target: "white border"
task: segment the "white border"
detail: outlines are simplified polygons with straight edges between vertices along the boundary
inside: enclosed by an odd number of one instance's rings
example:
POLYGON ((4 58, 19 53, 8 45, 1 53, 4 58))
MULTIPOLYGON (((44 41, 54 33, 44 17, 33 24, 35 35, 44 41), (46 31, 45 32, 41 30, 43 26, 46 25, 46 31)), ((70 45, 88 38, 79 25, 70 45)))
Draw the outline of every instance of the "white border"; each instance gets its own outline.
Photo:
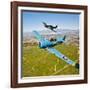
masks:
POLYGON ((84 11, 83 10, 79 10, 65 9, 60 9, 48 8, 44 8, 30 7, 18 7, 18 83, 31 83, 38 82, 42 82, 49 81, 47 82, 52 81, 59 81, 74 80, 83 80, 84 78, 84 17, 83 19, 84 15, 84 11), (81 13, 80 16, 80 23, 79 21, 80 28, 79 26, 80 32, 80 74, 78 75, 70 75, 56 76, 47 76, 35 77, 31 77, 21 78, 21 10, 33 10, 37 11, 35 10, 44 11, 53 11, 58 12, 56 11, 61 12, 70 12, 81 13))

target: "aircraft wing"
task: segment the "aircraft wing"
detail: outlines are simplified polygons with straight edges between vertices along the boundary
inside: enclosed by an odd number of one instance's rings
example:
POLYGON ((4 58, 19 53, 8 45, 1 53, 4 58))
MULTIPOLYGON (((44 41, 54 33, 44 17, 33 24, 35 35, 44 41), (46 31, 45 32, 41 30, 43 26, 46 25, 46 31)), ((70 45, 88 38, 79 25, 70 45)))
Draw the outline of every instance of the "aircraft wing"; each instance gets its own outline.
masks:
POLYGON ((37 40, 38 39, 40 41, 44 39, 44 37, 40 35, 37 31, 33 31, 33 33, 37 40))
POLYGON ((56 56, 61 59, 67 63, 71 65, 75 65, 75 62, 71 60, 64 55, 60 52, 58 51, 54 48, 45 48, 51 53, 56 55, 54 56, 56 56))

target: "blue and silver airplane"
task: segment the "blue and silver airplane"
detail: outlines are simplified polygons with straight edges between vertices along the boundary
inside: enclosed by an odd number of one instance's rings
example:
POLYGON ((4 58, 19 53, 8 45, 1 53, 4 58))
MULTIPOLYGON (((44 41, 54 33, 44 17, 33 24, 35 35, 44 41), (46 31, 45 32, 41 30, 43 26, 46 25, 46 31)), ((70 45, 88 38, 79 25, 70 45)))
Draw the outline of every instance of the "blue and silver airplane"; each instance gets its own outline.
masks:
POLYGON ((65 40, 66 36, 65 36, 62 38, 57 38, 55 39, 57 40, 52 42, 40 35, 37 31, 33 31, 33 33, 35 37, 39 42, 39 46, 41 49, 45 49, 59 58, 64 61, 68 64, 74 66, 79 69, 79 64, 70 59, 57 50, 54 48, 53 48, 55 45, 63 43, 65 40))

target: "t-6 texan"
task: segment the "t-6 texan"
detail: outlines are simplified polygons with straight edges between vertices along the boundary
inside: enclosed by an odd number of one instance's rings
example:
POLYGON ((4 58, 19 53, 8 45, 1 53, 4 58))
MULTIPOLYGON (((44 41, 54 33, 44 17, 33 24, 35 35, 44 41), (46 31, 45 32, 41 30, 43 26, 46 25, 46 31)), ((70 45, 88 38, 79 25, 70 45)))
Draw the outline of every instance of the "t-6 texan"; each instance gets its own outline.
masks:
POLYGON ((47 25, 44 21, 43 23, 45 28, 47 28, 55 32, 57 32, 53 29, 55 29, 59 26, 55 25, 57 26, 47 25))
POLYGON ((37 31, 33 31, 33 33, 35 37, 39 42, 39 47, 42 49, 44 49, 53 54, 57 57, 61 59, 59 60, 62 60, 66 62, 68 64, 74 66, 79 69, 79 64, 76 62, 75 62, 64 55, 60 52, 54 48, 52 48, 56 45, 63 43, 65 40, 66 36, 65 36, 61 38, 57 38, 55 39, 57 40, 52 42, 40 35, 37 31))

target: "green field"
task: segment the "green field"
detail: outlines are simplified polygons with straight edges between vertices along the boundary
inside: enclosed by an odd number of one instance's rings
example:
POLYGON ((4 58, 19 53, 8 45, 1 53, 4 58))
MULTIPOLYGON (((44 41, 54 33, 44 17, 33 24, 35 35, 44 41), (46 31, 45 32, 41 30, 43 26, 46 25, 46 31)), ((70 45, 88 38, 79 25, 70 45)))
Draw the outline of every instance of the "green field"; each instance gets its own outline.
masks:
MULTIPOLYGON (((50 53, 47 50, 41 49, 37 46, 39 45, 30 46, 30 45, 28 46, 24 46, 23 49, 22 53, 23 53, 22 69, 22 77, 26 77, 39 76, 46 76, 61 75, 70 75, 79 74, 79 70, 77 69, 73 66, 69 65, 65 62, 63 60, 59 59, 54 55, 50 53)), ((74 45, 71 44, 67 45, 65 44, 61 44, 54 47, 55 48, 62 53, 74 61, 77 61, 79 59, 78 50, 79 50, 78 47, 77 47, 74 45)))

